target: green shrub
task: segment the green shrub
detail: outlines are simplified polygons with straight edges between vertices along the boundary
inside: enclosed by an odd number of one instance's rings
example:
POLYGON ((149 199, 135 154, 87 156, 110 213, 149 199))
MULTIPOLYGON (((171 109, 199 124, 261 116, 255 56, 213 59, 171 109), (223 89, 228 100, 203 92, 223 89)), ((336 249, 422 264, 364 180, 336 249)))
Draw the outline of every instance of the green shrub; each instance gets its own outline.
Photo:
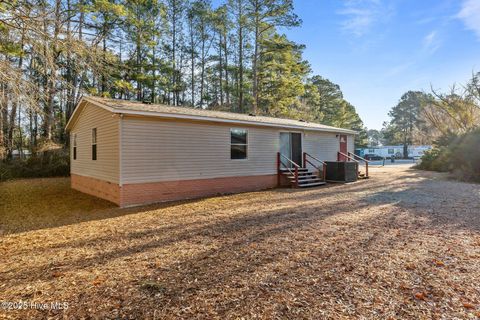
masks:
POLYGON ((57 150, 46 152, 24 159, 17 159, 6 162, 0 162, 0 181, 2 181, 19 178, 48 177, 61 176, 68 176, 70 171, 69 156, 68 151, 64 150, 57 150))
POLYGON ((468 181, 480 181, 480 129, 458 136, 454 136, 450 135, 439 140, 438 146, 429 151, 425 152, 418 167, 419 169, 446 172, 452 172, 457 178, 468 181))
POLYGON ((451 170, 458 178, 469 181, 480 181, 480 129, 479 129, 459 137, 451 143, 450 148, 451 170))
POLYGON ((446 172, 450 170, 450 162, 447 155, 449 153, 448 148, 442 147, 438 148, 434 148, 425 152, 421 159, 421 162, 417 165, 418 169, 435 171, 446 172))

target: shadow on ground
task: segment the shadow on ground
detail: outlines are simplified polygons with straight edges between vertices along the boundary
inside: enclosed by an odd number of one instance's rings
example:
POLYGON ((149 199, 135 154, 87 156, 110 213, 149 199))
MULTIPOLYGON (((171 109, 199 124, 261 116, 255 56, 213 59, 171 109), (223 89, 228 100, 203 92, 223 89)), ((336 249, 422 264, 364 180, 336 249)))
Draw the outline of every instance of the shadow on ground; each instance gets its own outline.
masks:
POLYGON ((28 232, 10 236, 0 249, 8 250, 8 266, 0 270, 0 280, 7 285, 3 299, 28 299, 40 292, 48 292, 48 298, 71 302, 72 308, 63 313, 32 311, 31 316, 82 317, 93 313, 100 317, 123 318, 271 318, 343 318, 368 317, 374 314, 381 318, 467 317, 469 311, 456 301, 477 298, 475 280, 480 274, 475 265, 479 255, 475 238, 479 236, 480 186, 446 180, 440 175, 405 169, 394 174, 383 168, 368 181, 308 190, 281 189, 122 210, 107 206, 100 208, 98 219, 113 218, 107 221, 96 221, 93 215, 79 222, 63 223, 65 230, 53 229, 48 234, 38 230, 43 242, 33 241, 28 232), (420 291, 428 302, 414 298, 420 291), (99 300, 103 303, 96 305, 91 302, 99 300))

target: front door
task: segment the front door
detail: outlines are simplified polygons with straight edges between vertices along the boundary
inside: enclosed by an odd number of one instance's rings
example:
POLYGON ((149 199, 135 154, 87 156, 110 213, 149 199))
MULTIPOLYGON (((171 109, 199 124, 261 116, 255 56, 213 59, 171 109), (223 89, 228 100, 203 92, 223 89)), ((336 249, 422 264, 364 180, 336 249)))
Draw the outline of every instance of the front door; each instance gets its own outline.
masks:
MULTIPOLYGON (((340 135, 340 152, 346 155, 347 155, 347 135, 340 135)), ((339 161, 347 161, 347 159, 345 156, 341 155, 339 155, 339 161)))
POLYGON ((291 153, 292 153, 291 158, 295 163, 301 167, 302 167, 302 138, 300 133, 291 133, 292 148, 291 153))
MULTIPOLYGON (((288 158, 297 164, 301 167, 302 165, 302 140, 301 133, 281 132, 280 135, 280 153, 284 156, 288 158)), ((292 167, 293 165, 288 161, 284 158, 282 158, 282 163, 287 166, 292 167)))

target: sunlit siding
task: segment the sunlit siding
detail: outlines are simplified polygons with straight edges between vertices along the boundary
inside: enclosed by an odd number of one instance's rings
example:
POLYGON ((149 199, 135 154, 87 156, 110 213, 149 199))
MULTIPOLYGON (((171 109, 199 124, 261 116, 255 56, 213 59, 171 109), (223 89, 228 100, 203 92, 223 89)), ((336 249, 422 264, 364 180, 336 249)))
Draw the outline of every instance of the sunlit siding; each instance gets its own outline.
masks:
MULTIPOLYGON (((337 153, 340 148, 340 144, 339 139, 336 133, 319 132, 315 132, 307 131, 304 135, 304 151, 315 157, 320 160, 325 161, 337 161, 337 153)), ((354 149, 354 135, 347 135, 347 150, 353 153, 354 149)))
POLYGON ((354 144, 355 136, 351 135, 348 135, 347 142, 347 148, 348 152, 354 153, 354 148, 355 150, 354 144))
POLYGON ((72 142, 73 140, 73 134, 77 134, 77 159, 73 161, 73 143, 71 145, 71 173, 74 174, 91 177, 107 181, 118 183, 119 179, 119 138, 118 140, 119 119, 115 117, 109 112, 99 107, 87 104, 81 112, 71 131, 72 142), (92 160, 92 129, 97 127, 97 160, 92 160))
POLYGON ((133 183, 163 181, 186 180, 223 177, 261 175, 276 174, 276 154, 279 148, 279 131, 274 129, 237 125, 230 125, 197 122, 175 121, 160 119, 133 117, 124 117, 122 141, 123 141, 122 178, 123 183, 133 183), (248 158, 240 160, 230 160, 230 128, 244 128, 248 130, 248 158))
POLYGON ((317 158, 323 161, 337 161, 337 153, 339 150, 339 139, 335 133, 313 132, 307 132, 304 136, 304 151, 317 158))

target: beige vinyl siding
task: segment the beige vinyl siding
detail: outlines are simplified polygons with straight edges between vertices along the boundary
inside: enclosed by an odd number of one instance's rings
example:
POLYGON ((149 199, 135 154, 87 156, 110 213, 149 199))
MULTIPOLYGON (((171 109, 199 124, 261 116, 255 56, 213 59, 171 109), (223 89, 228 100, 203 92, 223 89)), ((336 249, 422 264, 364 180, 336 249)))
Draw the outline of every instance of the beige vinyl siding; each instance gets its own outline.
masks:
POLYGON ((354 153, 354 144, 355 136, 353 135, 347 135, 347 151, 353 153, 354 153))
POLYGON ((211 123, 172 121, 170 120, 132 117, 125 117, 123 121, 122 183, 132 183, 197 179, 238 176, 264 175, 276 173, 276 154, 279 142, 278 131, 266 128, 236 125, 231 126, 211 123), (248 142, 247 159, 230 160, 230 128, 243 128, 248 130, 248 142))
MULTIPOLYGON (((216 124, 212 123, 182 121, 141 117, 125 117, 123 121, 122 148, 122 180, 123 184, 165 181, 186 180, 241 176, 276 174, 276 155, 279 150, 279 132, 300 132, 295 131, 249 126, 216 124), (248 144, 247 159, 234 160, 230 159, 230 128, 240 128, 248 130, 248 144)), ((302 135, 303 150, 322 160, 331 161, 336 161, 339 148, 339 140, 336 133, 329 133, 310 131, 304 131, 302 135)), ((348 135, 348 150, 353 152, 353 135, 348 135)))
POLYGON ((71 131, 71 137, 77 133, 77 159, 73 161, 73 144, 71 144, 71 173, 117 183, 119 182, 119 141, 118 137, 119 119, 111 113, 103 109, 93 105, 87 104, 81 112, 71 131), (92 129, 97 127, 97 160, 92 160, 92 129))
POLYGON ((307 131, 304 136, 304 152, 306 152, 322 161, 337 161, 337 153, 339 150, 340 143, 336 133, 328 133, 307 131))

